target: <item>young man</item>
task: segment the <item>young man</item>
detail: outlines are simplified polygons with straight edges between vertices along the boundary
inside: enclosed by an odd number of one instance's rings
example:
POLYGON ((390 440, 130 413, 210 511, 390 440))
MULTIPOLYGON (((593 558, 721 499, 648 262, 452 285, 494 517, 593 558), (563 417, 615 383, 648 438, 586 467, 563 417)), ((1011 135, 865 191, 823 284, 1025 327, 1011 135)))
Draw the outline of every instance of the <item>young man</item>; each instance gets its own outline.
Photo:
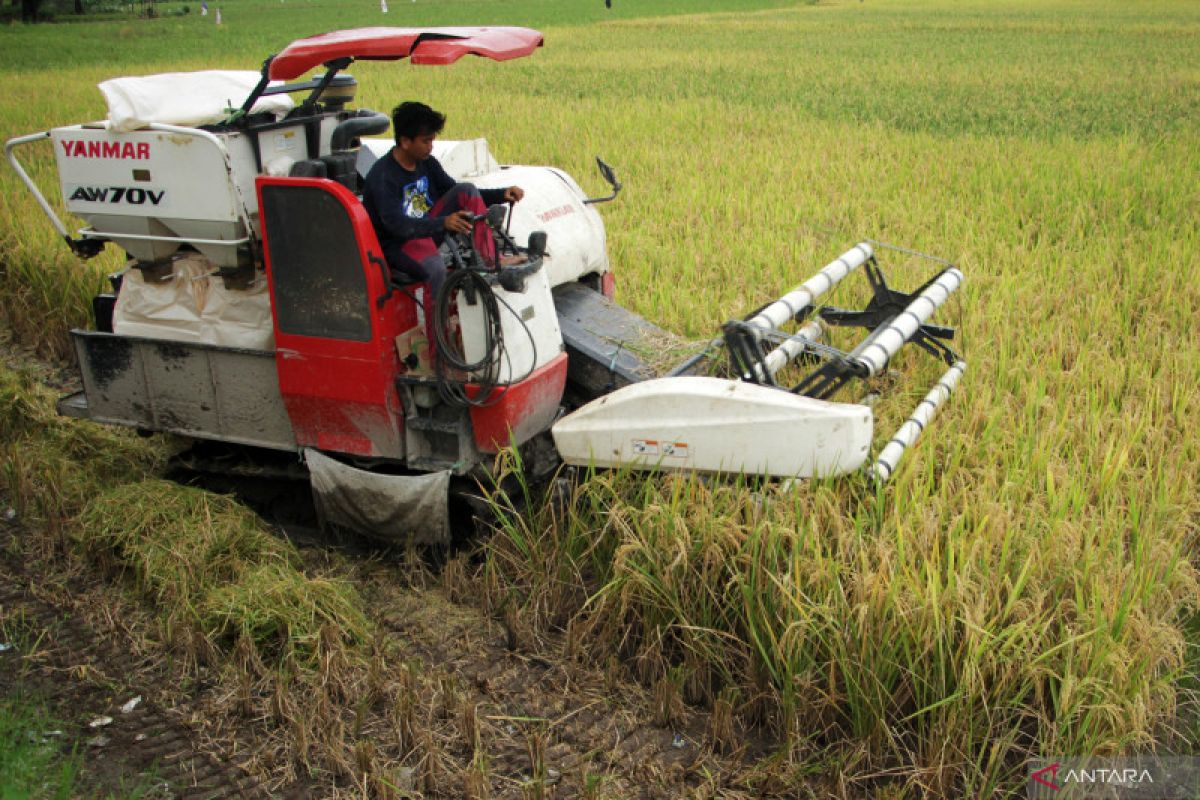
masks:
POLYGON ((480 191, 471 183, 456 183, 432 155, 433 142, 444 127, 445 116, 421 102, 405 102, 396 107, 391 115, 396 144, 388 156, 379 159, 368 172, 363 191, 363 203, 376 231, 391 270, 428 283, 435 297, 445 279, 447 266, 438 249, 447 232, 474 235, 475 244, 486 261, 495 262, 494 244, 484 222, 472 224, 470 217, 485 213, 488 205, 521 200, 525 192, 518 186, 480 191))

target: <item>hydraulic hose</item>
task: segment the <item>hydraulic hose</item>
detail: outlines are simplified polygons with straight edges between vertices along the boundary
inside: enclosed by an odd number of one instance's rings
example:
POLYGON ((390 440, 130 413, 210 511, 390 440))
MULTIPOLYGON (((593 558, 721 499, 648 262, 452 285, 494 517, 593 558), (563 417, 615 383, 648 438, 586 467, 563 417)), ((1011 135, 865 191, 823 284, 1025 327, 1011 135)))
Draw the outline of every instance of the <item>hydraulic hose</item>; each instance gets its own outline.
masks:
POLYGON ((497 387, 503 351, 503 339, 499 303, 486 277, 479 272, 469 269, 458 269, 449 272, 435 300, 433 325, 436 344, 435 365, 440 396, 448 403, 459 406, 482 406, 495 401, 489 397, 497 387), (455 292, 473 293, 482 305, 484 353, 477 361, 468 362, 459 347, 450 328, 451 305, 455 292), (446 374, 447 368, 467 374, 476 373, 476 383, 480 388, 474 399, 469 397, 461 384, 448 378, 446 374))

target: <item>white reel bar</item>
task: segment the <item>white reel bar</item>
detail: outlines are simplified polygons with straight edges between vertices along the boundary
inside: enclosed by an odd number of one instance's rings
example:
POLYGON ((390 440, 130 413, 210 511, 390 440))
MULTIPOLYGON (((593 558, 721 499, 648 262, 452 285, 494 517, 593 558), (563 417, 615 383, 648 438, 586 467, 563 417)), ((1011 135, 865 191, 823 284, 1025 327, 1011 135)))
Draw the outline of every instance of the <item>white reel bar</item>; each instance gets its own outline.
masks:
POLYGON ((795 334, 783 342, 764 358, 765 371, 763 366, 755 365, 755 377, 760 381, 764 381, 768 373, 772 378, 786 365, 805 351, 808 344, 819 341, 824 336, 824 330, 819 321, 814 319, 808 322, 795 334))
POLYGON ((876 483, 881 485, 891 477, 904 454, 917 440, 924 429, 932 420, 940 407, 950 396, 956 387, 966 367, 966 361, 959 360, 948 369, 900 427, 867 471, 868 476, 876 483))
POLYGON ((884 329, 864 343, 853 356, 853 361, 871 377, 878 375, 903 345, 913 337, 920 328, 960 285, 963 279, 962 273, 956 268, 947 268, 942 275, 928 286, 884 329))
POLYGON ((826 293, 854 270, 866 263, 874 254, 873 247, 864 241, 840 256, 798 287, 764 308, 746 323, 764 330, 778 329, 790 320, 806 306, 812 305, 815 299, 826 293))
MULTIPOLYGON (((748 321, 747 325, 766 331, 779 329, 806 307, 814 304, 815 300, 829 291, 852 272, 873 257, 874 251, 870 244, 862 242, 844 253, 802 284, 766 307, 748 321)), ((805 351, 807 344, 820 339, 823 332, 819 323, 813 320, 767 355, 764 360, 765 372, 762 366, 755 366, 755 378, 761 381, 778 373, 785 365, 805 351)))

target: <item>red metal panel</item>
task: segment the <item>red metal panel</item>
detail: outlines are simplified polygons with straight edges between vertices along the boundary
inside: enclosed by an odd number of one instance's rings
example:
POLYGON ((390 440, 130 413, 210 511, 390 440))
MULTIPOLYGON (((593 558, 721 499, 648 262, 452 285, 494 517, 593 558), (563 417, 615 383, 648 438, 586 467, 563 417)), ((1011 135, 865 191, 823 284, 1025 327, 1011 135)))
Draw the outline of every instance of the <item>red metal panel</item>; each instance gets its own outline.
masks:
POLYGON ((605 272, 601 278, 601 294, 608 299, 613 300, 615 295, 615 275, 611 272, 605 272))
MULTIPOLYGON (((315 187, 335 197, 347 214, 353 229, 370 302, 372 340, 361 342, 286 333, 280 329, 277 308, 273 301, 277 368, 281 392, 299 445, 329 451, 398 459, 403 457, 403 411, 394 385, 399 363, 393 342, 400 333, 417 325, 416 306, 409 295, 396 291, 381 304, 377 301, 387 293, 382 253, 370 220, 357 198, 342 185, 326 179, 263 177, 255 179, 260 208, 264 208, 263 188, 274 185, 315 187)), ((272 299, 275 295, 275 265, 269 245, 270 235, 287 235, 287 231, 268 231, 266 213, 262 215, 264 251, 272 299)))
POLYGON ((292 80, 329 61, 344 58, 371 60, 397 60, 409 57, 414 64, 448 65, 469 54, 500 61, 526 56, 542 45, 543 35, 536 30, 518 27, 453 27, 420 29, 410 28, 373 27, 331 32, 295 41, 278 54, 271 62, 269 73, 271 79, 292 80))
MULTIPOLYGON (((477 448, 483 452, 494 453, 512 443, 521 444, 541 432, 547 430, 557 414, 565 386, 568 364, 567 353, 562 353, 554 359, 532 373, 527 378, 504 389, 494 389, 490 397, 496 401, 486 406, 471 406, 470 413, 477 448)), ((473 398, 479 393, 479 387, 468 384, 467 395, 473 398)))

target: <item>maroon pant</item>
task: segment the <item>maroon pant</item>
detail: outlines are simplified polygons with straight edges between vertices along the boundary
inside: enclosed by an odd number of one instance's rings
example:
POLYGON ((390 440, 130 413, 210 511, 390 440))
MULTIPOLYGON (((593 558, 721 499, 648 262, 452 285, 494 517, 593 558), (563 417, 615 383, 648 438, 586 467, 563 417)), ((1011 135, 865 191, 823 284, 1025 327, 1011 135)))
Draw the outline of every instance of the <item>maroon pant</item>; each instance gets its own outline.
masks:
MULTIPOLYGON (((387 254, 388 262, 393 269, 415 279, 429 284, 431 297, 436 297, 445 279, 447 266, 438 248, 445 238, 446 232, 442 231, 434 236, 410 240, 404 243, 399 249, 387 254)), ((430 216, 446 216, 457 211, 467 211, 475 215, 483 214, 487 210, 478 190, 472 183, 458 183, 438 199, 430 211, 430 216)), ((474 244, 486 264, 495 263, 494 243, 486 224, 481 221, 476 223, 473 235, 474 244)))

